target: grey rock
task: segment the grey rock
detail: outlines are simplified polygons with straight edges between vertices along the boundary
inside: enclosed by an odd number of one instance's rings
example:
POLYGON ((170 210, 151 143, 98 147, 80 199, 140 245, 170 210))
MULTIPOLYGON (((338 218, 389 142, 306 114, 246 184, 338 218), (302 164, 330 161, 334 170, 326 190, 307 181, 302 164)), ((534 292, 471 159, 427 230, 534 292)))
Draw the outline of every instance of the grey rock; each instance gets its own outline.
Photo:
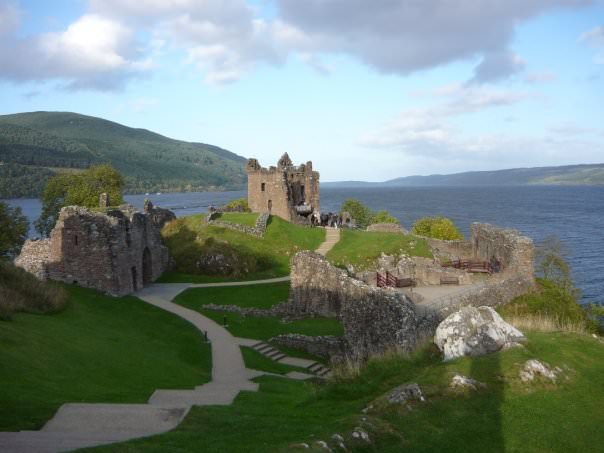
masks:
POLYGON ((562 371, 561 369, 557 367, 553 369, 547 364, 535 359, 531 359, 526 361, 522 369, 519 373, 520 379, 524 382, 532 382, 538 376, 548 379, 552 381, 556 381, 557 377, 562 371))
POLYGON ((486 384, 485 384, 474 379, 460 374, 456 374, 452 379, 450 384, 450 388, 457 389, 464 389, 477 390, 480 388, 487 388, 486 384))
POLYGON ((394 389, 388 394, 386 398, 389 404, 404 405, 411 401, 418 401, 423 402, 425 401, 425 397, 420 387, 417 383, 412 383, 410 384, 406 384, 399 386, 394 389))
POLYGON ((445 362, 463 356, 478 356, 495 352, 522 342, 526 341, 525 337, 519 330, 507 323, 490 307, 465 307, 449 316, 437 326, 434 342, 443 353, 445 362))

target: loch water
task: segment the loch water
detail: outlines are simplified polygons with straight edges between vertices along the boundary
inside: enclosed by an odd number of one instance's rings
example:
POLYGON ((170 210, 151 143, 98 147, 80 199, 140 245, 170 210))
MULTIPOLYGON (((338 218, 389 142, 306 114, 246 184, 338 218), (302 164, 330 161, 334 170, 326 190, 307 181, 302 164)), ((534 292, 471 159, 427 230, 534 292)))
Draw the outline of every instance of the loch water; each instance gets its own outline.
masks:
MULTIPOLYGON (((504 186, 500 187, 466 187, 342 188, 322 188, 321 193, 321 207, 323 212, 336 211, 346 198, 357 198, 375 210, 385 209, 398 218, 404 227, 410 227, 417 218, 425 216, 443 215, 452 218, 467 237, 472 222, 478 221, 518 229, 538 242, 550 235, 557 235, 567 246, 570 253, 568 259, 571 265, 575 282, 582 292, 581 303, 597 302, 604 303, 604 186, 504 186)), ((145 198, 151 199, 156 205, 172 209, 179 216, 205 212, 210 205, 219 206, 232 199, 246 196, 245 192, 227 192, 176 193, 126 196, 127 201, 141 209, 145 198)), ((40 212, 40 202, 36 199, 7 200, 11 205, 20 206, 31 221, 35 220, 40 212)))

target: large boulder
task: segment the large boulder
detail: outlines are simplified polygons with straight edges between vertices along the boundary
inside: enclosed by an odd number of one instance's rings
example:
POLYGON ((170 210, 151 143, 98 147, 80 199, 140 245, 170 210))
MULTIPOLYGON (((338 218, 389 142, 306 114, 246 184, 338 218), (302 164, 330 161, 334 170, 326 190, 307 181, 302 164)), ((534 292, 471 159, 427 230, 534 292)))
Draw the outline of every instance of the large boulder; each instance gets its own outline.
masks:
POLYGON ((498 351, 503 348, 514 346, 526 340, 525 336, 517 329, 504 321, 491 307, 483 306, 481 307, 465 307, 449 316, 437 327, 434 341, 443 353, 445 361, 464 356, 478 356, 498 351))

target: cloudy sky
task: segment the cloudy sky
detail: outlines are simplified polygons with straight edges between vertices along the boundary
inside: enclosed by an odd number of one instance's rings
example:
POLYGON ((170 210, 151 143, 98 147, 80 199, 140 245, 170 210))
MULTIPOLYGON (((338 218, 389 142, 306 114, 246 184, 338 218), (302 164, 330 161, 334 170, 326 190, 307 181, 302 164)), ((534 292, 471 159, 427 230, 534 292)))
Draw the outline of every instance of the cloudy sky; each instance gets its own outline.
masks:
POLYGON ((287 150, 296 162, 312 159, 325 181, 354 179, 384 180, 400 176, 533 166, 604 162, 604 2, 597 0, 40 0, 0 0, 0 114, 39 110, 73 111, 155 131, 174 138, 214 144, 269 165, 287 150))

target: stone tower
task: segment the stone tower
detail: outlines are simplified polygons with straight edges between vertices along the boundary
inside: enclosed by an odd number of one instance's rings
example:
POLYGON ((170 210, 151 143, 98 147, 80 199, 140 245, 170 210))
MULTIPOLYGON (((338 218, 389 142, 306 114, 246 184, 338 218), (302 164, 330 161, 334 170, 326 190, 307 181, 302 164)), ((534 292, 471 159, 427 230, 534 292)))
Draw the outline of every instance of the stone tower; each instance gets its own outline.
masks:
POLYGON ((268 213, 278 216, 288 221, 296 223, 307 223, 309 216, 314 212, 320 214, 319 173, 312 170, 312 161, 295 167, 286 152, 279 160, 276 167, 265 168, 261 167, 257 159, 249 159, 246 168, 248 179, 248 205, 253 212, 268 213))

